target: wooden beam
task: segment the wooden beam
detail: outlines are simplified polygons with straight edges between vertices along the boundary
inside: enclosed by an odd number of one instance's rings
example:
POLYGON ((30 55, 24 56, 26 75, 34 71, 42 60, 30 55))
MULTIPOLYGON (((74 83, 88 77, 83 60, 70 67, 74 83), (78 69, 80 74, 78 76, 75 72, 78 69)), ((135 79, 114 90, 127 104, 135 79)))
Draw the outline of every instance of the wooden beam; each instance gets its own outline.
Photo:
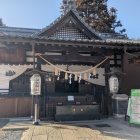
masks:
POLYGON ((58 46, 57 44, 53 46, 50 44, 46 45, 48 46, 39 46, 41 45, 36 46, 36 52, 40 53, 51 52, 59 52, 64 51, 73 52, 75 51, 80 53, 83 52, 87 52, 87 55, 89 51, 89 55, 90 54, 94 52, 95 54, 95 52, 101 55, 106 56, 112 55, 112 53, 123 53, 123 50, 114 49, 112 50, 113 49, 108 49, 100 47, 101 48, 97 47, 87 46, 88 47, 82 46, 76 46, 75 48, 75 45, 67 46, 66 45, 58 46))
MULTIPOLYGON (((104 59, 102 56, 82 56, 77 53, 70 53, 67 55, 43 55, 43 59, 44 58, 51 62, 55 64, 60 63, 76 63, 74 64, 78 63, 77 64, 81 63, 85 63, 85 64, 87 63, 96 64, 100 62, 104 59)), ((42 62, 43 64, 44 59, 42 62)))

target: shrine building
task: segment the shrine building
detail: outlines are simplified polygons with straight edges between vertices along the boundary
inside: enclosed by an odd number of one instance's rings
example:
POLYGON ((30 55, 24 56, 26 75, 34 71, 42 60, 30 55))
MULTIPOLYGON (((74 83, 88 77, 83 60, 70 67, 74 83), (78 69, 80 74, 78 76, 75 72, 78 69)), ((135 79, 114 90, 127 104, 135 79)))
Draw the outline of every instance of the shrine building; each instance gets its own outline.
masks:
POLYGON ((81 18, 76 10, 69 8, 66 12, 57 18, 54 22, 42 29, 22 28, 17 27, 0 26, 0 97, 0 108, 1 110, 0 117, 23 117, 33 115, 34 111, 34 104, 38 102, 39 108, 39 115, 40 119, 45 119, 58 121, 73 120, 77 120, 100 119, 104 116, 112 116, 113 114, 112 101, 113 93, 110 92, 109 83, 109 79, 113 74, 118 78, 119 86, 116 94, 124 94, 130 96, 130 89, 136 89, 140 87, 140 73, 139 60, 137 56, 132 54, 138 53, 140 50, 140 42, 130 39, 125 35, 117 33, 101 33, 97 32, 91 27, 81 18), (35 74, 39 74, 41 78, 41 88, 40 95, 31 95, 31 77, 35 74))

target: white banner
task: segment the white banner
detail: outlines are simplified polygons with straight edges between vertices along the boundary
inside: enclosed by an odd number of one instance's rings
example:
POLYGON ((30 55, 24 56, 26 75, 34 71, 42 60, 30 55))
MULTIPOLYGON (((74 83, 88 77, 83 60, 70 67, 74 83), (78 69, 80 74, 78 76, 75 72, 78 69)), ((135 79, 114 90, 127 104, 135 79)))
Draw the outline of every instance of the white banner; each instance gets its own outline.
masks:
MULTIPOLYGON (((31 65, 2 65, 4 64, 0 65, 0 89, 9 89, 9 81, 16 78, 17 77, 23 73, 28 69, 26 68, 33 68, 33 66, 31 65)), ((0 90, 0 93, 4 92, 8 92, 8 90, 0 90)))

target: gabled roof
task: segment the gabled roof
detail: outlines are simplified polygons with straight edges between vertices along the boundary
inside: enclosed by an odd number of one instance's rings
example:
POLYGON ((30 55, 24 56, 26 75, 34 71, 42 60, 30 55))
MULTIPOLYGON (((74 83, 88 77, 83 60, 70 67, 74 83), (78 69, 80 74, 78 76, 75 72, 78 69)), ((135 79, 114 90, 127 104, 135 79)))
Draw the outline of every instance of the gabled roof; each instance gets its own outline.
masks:
MULTIPOLYGON (((45 28, 44 28, 38 32, 33 35, 34 36, 46 36, 50 38, 51 38, 53 34, 54 34, 59 30, 61 30, 70 20, 75 26, 76 28, 77 26, 77 30, 78 29, 90 39, 101 40, 103 39, 99 33, 98 33, 92 28, 82 19, 77 12, 73 10, 70 10, 68 11, 64 14, 57 18, 55 21, 45 28)), ((58 38, 60 37, 55 37, 58 38)))

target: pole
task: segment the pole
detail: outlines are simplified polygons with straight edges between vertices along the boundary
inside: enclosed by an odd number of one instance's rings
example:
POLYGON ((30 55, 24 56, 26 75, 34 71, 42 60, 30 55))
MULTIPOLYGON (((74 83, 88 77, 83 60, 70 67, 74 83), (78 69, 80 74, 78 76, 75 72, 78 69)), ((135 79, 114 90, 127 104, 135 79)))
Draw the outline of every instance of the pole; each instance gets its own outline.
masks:
MULTIPOLYGON (((33 42, 30 44, 32 45, 33 57, 33 73, 35 70, 35 43, 33 42)), ((31 118, 33 121, 33 110, 34 98, 32 94, 31 107, 31 118)))
POLYGON ((35 104, 35 119, 33 123, 33 125, 38 125, 39 124, 38 121, 38 106, 39 105, 35 104))
POLYGON ((33 99, 33 95, 32 94, 31 106, 31 120, 33 120, 33 101, 34 103, 33 99))

